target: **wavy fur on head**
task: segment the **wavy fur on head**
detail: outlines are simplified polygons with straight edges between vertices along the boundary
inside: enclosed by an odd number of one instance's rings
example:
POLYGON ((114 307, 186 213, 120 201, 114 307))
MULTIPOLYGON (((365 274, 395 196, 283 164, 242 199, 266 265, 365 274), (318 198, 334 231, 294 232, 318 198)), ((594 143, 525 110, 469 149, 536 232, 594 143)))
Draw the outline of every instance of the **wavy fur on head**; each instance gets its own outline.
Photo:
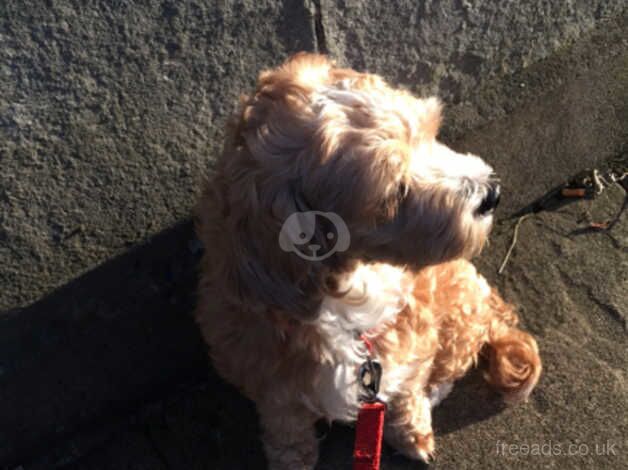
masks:
MULTIPOLYGON (((465 259, 480 252, 492 224, 491 214, 478 215, 477 209, 494 178, 491 168, 477 156, 458 154, 435 140, 441 120, 441 104, 434 98, 418 99, 405 91, 393 89, 378 76, 335 67, 325 56, 299 53, 280 67, 261 73, 254 94, 242 97, 239 113, 229 125, 225 146, 198 205, 198 233, 206 248, 197 317, 217 370, 258 404, 267 456, 272 468, 310 468, 316 462, 317 444, 311 425, 319 418, 353 421, 359 406, 356 374, 367 353, 359 334, 370 336, 384 371, 379 396, 389 404, 385 438, 408 456, 427 459, 434 450, 430 408, 444 397, 454 382, 474 364, 481 350, 489 354, 488 380, 511 401, 525 400, 538 380, 541 368, 535 339, 515 328, 516 316, 465 259), (351 234, 348 246, 317 262, 283 249, 282 226, 295 212, 336 213, 351 234)), ((320 220, 307 241, 327 252, 334 246, 328 220, 320 220)))

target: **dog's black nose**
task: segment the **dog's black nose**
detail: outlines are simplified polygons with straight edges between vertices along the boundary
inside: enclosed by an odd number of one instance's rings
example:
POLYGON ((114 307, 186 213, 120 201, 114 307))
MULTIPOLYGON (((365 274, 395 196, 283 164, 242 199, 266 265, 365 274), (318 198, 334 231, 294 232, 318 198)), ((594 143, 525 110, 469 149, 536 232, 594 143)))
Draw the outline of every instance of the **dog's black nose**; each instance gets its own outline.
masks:
POLYGON ((500 200, 501 194, 501 189, 499 183, 489 183, 488 190, 486 195, 482 201, 476 212, 479 216, 485 215, 493 211, 498 205, 500 200))

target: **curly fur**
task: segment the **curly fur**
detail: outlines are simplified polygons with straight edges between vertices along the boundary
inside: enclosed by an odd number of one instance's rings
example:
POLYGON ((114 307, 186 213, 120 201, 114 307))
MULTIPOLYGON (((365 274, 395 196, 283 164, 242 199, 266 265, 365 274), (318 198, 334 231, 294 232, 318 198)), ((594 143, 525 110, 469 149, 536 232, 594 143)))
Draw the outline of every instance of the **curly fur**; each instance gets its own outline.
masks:
MULTIPOLYGON (((280 67, 261 73, 253 96, 242 96, 240 112, 229 126, 225 147, 198 205, 198 233, 205 246, 197 318, 217 371, 258 405, 266 454, 272 468, 311 468, 317 460, 317 445, 312 424, 318 419, 353 421, 359 406, 356 374, 367 353, 359 334, 367 334, 384 369, 379 397, 388 403, 385 438, 407 456, 427 460, 435 450, 430 411, 483 353, 489 358, 487 380, 511 402, 525 400, 538 380, 542 368, 534 338, 516 328, 517 316, 466 259, 481 251, 492 222, 492 215, 478 216, 476 210, 494 176, 490 167, 476 156, 459 154, 435 141, 442 113, 437 99, 417 99, 406 91, 392 89, 378 76, 335 67, 325 56, 299 53, 280 67), (338 213, 351 233, 350 248, 320 261, 306 260, 280 249, 278 239, 283 222, 294 213, 311 210, 338 213)), ((312 240, 325 249, 330 243, 322 226, 312 240)))

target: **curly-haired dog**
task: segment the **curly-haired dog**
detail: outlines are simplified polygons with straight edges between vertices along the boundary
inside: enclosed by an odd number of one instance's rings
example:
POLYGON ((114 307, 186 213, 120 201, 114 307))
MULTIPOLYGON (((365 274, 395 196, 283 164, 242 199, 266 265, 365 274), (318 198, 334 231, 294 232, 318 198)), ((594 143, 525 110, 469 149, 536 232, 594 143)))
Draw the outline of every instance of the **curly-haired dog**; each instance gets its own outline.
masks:
POLYGON ((527 398, 539 378, 541 366, 535 339, 515 327, 518 317, 466 259, 478 253, 486 240, 500 192, 491 168, 477 156, 458 154, 435 140, 441 119, 441 106, 437 98, 418 99, 405 91, 393 89, 378 76, 335 67, 325 56, 299 53, 278 68, 261 72, 254 95, 242 97, 240 113, 229 128, 225 147, 198 206, 198 233, 206 248, 197 317, 218 373, 256 402, 262 426, 265 451, 271 468, 311 468, 316 461, 318 444, 313 425, 319 419, 354 421, 359 409, 358 369, 368 354, 360 335, 367 335, 383 368, 379 397, 387 403, 385 439, 408 457, 426 459, 435 451, 430 409, 450 391, 452 384, 474 364, 482 349, 489 359, 488 380, 512 403, 527 398), (300 239, 307 238, 307 248, 295 251, 300 239), (345 224, 339 228, 328 215, 333 214, 345 224))

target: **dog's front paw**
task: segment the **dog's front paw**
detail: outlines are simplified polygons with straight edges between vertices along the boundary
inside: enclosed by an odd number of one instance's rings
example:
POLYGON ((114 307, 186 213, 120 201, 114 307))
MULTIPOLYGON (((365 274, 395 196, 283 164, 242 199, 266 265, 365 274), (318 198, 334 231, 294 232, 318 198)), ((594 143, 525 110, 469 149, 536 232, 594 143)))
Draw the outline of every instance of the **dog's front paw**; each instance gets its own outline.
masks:
POLYGON ((409 458, 429 462, 433 457, 435 449, 435 440, 431 425, 431 405, 429 397, 422 395, 410 395, 392 403, 390 417, 386 425, 385 434, 386 441, 399 452, 409 458))
POLYGON ((318 458, 318 443, 314 431, 314 422, 319 418, 300 405, 286 405, 279 408, 258 404, 263 431, 262 440, 270 470, 310 470, 314 468, 318 458))
POLYGON ((407 435, 403 442, 396 445, 396 449, 405 456, 412 459, 420 460, 426 463, 430 462, 433 458, 435 450, 435 440, 432 432, 426 433, 413 432, 407 435))
POLYGON ((310 470, 314 468, 316 463, 318 454, 316 449, 309 446, 305 447, 301 446, 293 448, 276 448, 266 445, 265 448, 268 465, 269 470, 310 470))

